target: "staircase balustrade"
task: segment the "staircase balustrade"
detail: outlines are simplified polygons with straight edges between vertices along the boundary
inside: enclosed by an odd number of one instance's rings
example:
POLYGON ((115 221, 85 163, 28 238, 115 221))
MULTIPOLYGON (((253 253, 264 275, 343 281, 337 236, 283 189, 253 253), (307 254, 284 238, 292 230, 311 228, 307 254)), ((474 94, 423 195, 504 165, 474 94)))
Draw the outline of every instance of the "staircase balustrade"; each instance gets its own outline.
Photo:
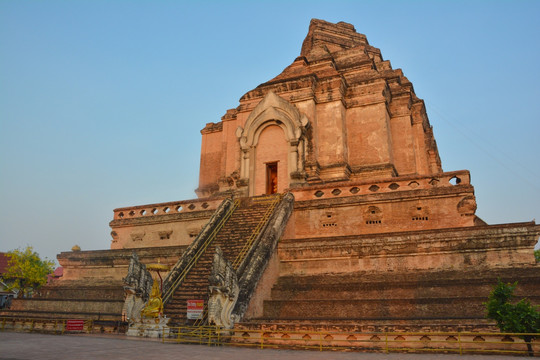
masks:
MULTIPOLYGON (((236 200, 232 211, 225 206, 220 212, 227 212, 226 216, 219 216, 220 221, 209 222, 203 231, 212 235, 198 237, 182 257, 166 280, 167 286, 164 296, 165 313, 173 319, 173 323, 181 324, 187 313, 187 299, 205 299, 203 315, 192 324, 197 327, 203 325, 207 322, 208 314, 208 278, 212 264, 213 252, 211 248, 219 246, 227 258, 233 259, 232 264, 238 275, 239 281, 243 271, 247 268, 251 271, 255 268, 264 271, 270 252, 274 250, 277 242, 292 210, 292 194, 286 194, 287 201, 283 202, 283 195, 274 195, 236 200), (265 250, 259 254, 253 249, 263 243, 265 250), (286 207, 287 216, 277 215, 286 207), (255 257, 255 265, 251 266, 250 261, 251 257, 255 257), (271 239, 267 241, 262 239, 266 239, 268 231, 271 239), (275 226, 278 221, 280 226, 275 226), (265 260, 260 256, 266 256, 265 260), (277 233, 276 228, 280 229, 277 233)), ((248 275, 247 285, 249 294, 244 296, 244 300, 250 297, 258 279, 248 275)))
POLYGON ((187 248, 186 252, 173 268, 165 280, 163 287, 164 289, 162 297, 164 306, 171 299, 175 291, 182 283, 189 272, 197 262, 207 248, 214 240, 221 229, 239 205, 239 200, 225 199, 191 245, 187 248))

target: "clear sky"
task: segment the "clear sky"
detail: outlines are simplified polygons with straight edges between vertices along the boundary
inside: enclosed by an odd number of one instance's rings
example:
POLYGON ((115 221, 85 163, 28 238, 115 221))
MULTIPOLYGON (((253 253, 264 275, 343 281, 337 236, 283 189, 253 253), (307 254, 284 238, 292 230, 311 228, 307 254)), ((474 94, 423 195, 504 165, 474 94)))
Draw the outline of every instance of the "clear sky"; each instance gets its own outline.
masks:
POLYGON ((311 18, 352 23, 361 34, 412 81, 417 95, 425 101, 445 171, 470 169, 477 197, 478 215, 490 224, 540 220, 540 174, 538 137, 540 133, 540 1, 190 1, 4 1, 0 1, 0 252, 31 244, 41 255, 51 258, 77 244, 84 250, 108 249, 111 237, 108 223, 117 207, 194 198, 198 179, 201 130, 207 122, 217 122, 227 109, 234 108, 243 94, 277 75, 298 56, 311 18))

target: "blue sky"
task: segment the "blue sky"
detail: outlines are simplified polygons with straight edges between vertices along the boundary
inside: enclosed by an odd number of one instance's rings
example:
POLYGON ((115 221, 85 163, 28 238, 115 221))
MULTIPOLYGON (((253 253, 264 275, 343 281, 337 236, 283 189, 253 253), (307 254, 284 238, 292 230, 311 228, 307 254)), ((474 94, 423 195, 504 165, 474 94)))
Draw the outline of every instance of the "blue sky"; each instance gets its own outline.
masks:
POLYGON ((397 68, 401 68, 414 85, 417 96, 425 100, 445 171, 469 169, 475 186, 479 216, 490 224, 540 220, 540 173, 538 139, 540 132, 540 45, 540 1, 205 1, 0 1, 0 252, 29 244, 49 259, 77 244, 84 250, 109 248, 111 211, 117 207, 194 198, 198 179, 200 130, 208 122, 217 122, 227 109, 236 107, 241 95, 280 73, 298 55, 311 18, 350 22, 397 68))

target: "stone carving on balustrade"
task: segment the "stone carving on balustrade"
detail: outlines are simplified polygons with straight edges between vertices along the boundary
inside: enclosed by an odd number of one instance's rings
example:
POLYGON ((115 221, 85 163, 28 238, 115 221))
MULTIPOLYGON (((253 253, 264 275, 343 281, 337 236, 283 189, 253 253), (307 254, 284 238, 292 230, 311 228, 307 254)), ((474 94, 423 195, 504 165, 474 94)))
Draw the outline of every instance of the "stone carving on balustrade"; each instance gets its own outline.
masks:
POLYGON ((229 329, 233 328, 236 318, 231 314, 238 299, 239 289, 237 275, 230 262, 225 258, 221 249, 218 246, 214 255, 211 273, 209 280, 208 323, 229 329))
POLYGON ((145 265, 139 261, 137 254, 133 252, 130 262, 127 276, 123 280, 124 284, 125 300, 123 310, 123 314, 126 320, 131 325, 141 320, 141 312, 148 301, 152 288, 153 280, 149 271, 147 270, 145 265))

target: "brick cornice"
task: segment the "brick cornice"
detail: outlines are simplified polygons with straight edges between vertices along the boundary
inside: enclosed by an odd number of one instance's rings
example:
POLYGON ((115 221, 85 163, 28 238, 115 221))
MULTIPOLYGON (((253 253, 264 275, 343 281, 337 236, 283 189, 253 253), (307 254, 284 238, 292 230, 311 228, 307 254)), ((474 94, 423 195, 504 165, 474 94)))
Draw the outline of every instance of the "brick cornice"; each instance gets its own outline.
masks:
POLYGON ((208 219, 213 214, 215 210, 206 210, 204 211, 200 211, 188 213, 181 213, 156 216, 143 217, 123 219, 118 219, 112 220, 109 224, 109 226, 115 228, 119 227, 132 226, 148 225, 153 224, 163 224, 172 222, 191 221, 189 220, 208 219))

